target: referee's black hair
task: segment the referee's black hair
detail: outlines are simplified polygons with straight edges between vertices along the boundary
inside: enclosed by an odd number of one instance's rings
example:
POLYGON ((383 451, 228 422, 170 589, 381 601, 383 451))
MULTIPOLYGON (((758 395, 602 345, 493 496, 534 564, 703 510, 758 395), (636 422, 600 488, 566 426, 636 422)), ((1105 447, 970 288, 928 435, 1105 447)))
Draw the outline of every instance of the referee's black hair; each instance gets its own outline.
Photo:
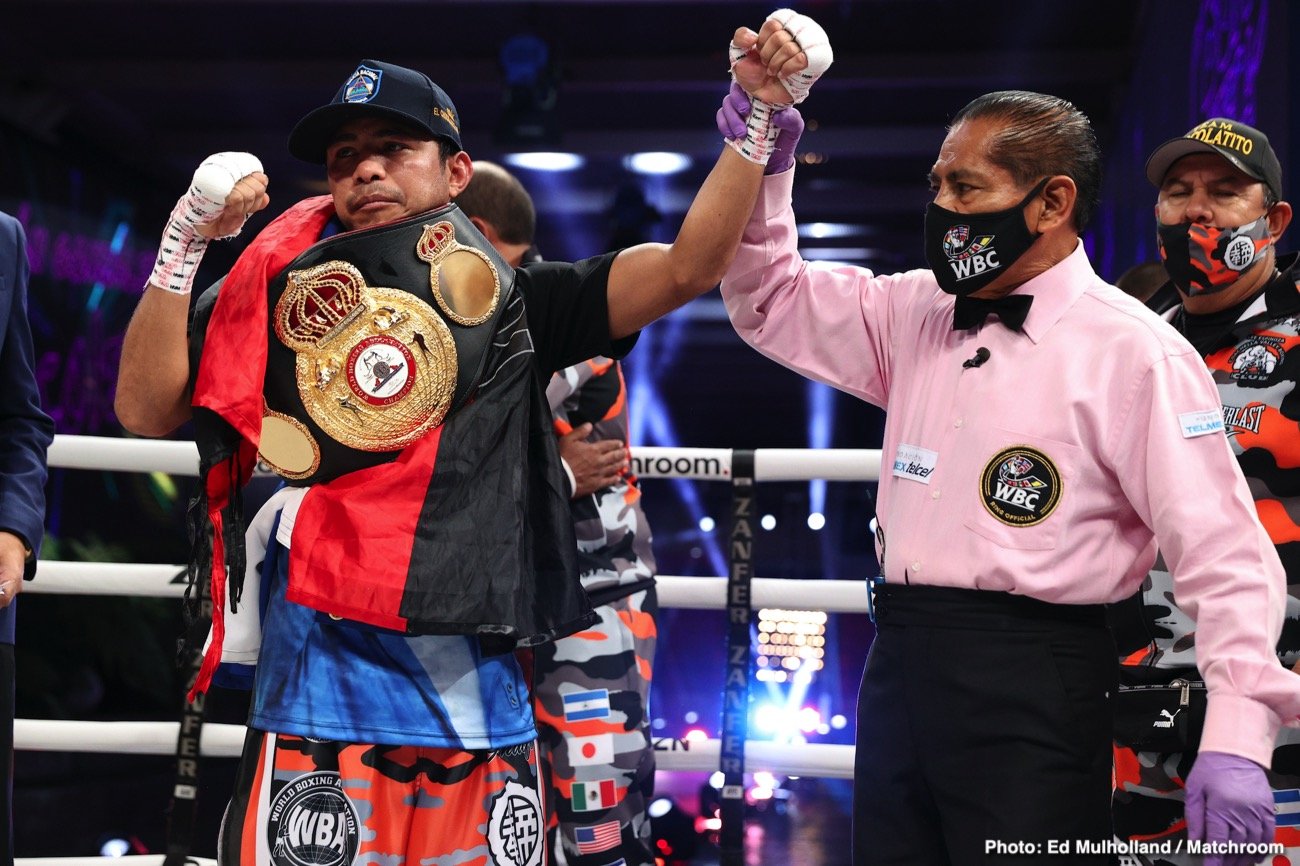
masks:
POLYGON ((1088 225, 1098 206, 1101 186, 1101 155, 1094 131, 1087 117, 1071 103, 1058 97, 1027 91, 997 91, 980 96, 963 107, 952 120, 951 128, 966 120, 989 119, 1005 123, 1005 127, 995 135, 990 143, 990 158, 996 164, 1010 172, 1019 185, 1026 186, 1042 178, 1057 175, 1069 176, 1076 184, 1077 195, 1072 214, 1075 229, 1081 231, 1088 225))

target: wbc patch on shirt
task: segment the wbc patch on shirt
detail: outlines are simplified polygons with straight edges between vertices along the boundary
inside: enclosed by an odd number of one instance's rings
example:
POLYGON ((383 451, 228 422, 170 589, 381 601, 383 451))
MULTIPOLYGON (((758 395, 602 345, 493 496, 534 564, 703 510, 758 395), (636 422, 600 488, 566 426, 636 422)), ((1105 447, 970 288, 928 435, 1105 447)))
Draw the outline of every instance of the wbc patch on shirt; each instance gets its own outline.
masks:
POLYGON ((989 460, 981 474, 980 491, 982 500, 989 513, 998 520, 1011 526, 1024 527, 1035 525, 1049 517, 1059 503, 1062 492, 1060 473, 1052 460, 1040 450, 1024 445, 1016 445, 1000 451, 989 460))
POLYGON ((1188 439, 1225 431, 1223 408, 1218 409, 1210 409, 1180 414, 1178 418, 1182 431, 1183 438, 1188 439))
POLYGON ((900 443, 897 449, 892 471, 894 476, 920 482, 928 485, 937 462, 937 452, 922 448, 918 446, 900 443))

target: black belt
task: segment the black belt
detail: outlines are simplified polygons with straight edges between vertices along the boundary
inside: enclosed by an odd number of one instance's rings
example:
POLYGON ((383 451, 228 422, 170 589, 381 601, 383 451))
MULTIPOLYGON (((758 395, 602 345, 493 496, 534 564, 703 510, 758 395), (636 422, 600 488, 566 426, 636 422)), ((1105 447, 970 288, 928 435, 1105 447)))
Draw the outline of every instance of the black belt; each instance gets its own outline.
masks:
POLYGON ((875 622, 881 626, 922 626, 944 628, 998 628, 1012 630, 1033 630, 1064 625, 1107 628, 1105 608, 1103 604, 1059 604, 999 591, 934 586, 879 583, 871 588, 875 622))

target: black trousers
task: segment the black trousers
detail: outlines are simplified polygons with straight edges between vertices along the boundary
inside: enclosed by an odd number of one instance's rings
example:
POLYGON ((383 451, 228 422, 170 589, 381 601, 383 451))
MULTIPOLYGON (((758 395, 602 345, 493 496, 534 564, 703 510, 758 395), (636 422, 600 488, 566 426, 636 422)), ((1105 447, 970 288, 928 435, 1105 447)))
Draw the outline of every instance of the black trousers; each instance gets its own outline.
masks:
POLYGON ((888 584, 876 591, 877 636, 868 657, 859 697, 853 816, 853 866, 929 866, 979 864, 1104 864, 1116 862, 1105 850, 1078 844, 1083 839, 1105 844, 1112 838, 1110 818, 1112 701, 1116 688, 1116 652, 1101 606, 1053 605, 1003 593, 888 584))

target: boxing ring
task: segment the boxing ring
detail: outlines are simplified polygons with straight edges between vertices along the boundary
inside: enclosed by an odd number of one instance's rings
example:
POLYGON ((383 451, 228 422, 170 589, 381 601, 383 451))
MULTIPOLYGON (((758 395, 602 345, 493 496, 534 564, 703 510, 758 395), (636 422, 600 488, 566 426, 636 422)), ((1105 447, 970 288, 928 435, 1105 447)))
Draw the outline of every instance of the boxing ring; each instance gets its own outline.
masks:
MULTIPOLYGON (((722 773, 722 863, 738 862, 743 826, 743 775, 748 772, 844 779, 853 777, 853 745, 746 742, 750 658, 750 626, 753 611, 767 607, 840 613, 867 613, 865 581, 789 580, 753 577, 754 488, 759 482, 825 480, 870 482, 879 479, 880 451, 861 449, 825 450, 793 449, 740 450, 648 447, 632 449, 632 470, 641 478, 676 478, 730 482, 733 488, 730 531, 727 541, 729 575, 717 577, 657 576, 660 607, 726 611, 728 640, 721 738, 689 742, 689 748, 655 750, 658 770, 722 773)), ((194 728, 190 712, 181 721, 107 722, 15 719, 14 741, 16 750, 235 758, 242 750, 245 730, 243 725, 199 723, 197 741, 188 742, 183 727, 194 728)), ((187 584, 185 565, 76 562, 41 560, 38 579, 25 585, 24 593, 182 598, 187 584)), ((48 463, 53 468, 198 476, 198 454, 192 442, 57 435, 49 451, 48 463)), ((103 863, 103 857, 19 858, 21 866, 86 866, 103 863)), ((142 866, 159 866, 165 855, 144 855, 121 858, 142 866)), ((179 781, 175 797, 192 801, 198 791, 182 791, 179 781)), ((186 856, 187 861, 209 864, 214 861, 186 856)))

